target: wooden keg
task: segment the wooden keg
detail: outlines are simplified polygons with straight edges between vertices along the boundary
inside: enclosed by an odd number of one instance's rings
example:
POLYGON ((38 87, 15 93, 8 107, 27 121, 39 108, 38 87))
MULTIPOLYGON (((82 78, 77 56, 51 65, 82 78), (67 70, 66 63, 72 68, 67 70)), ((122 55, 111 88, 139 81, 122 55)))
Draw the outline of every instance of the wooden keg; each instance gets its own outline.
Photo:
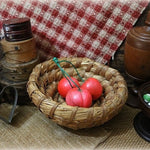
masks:
MULTIPOLYGON (((18 92, 19 97, 18 98, 18 104, 26 104, 30 101, 26 90, 26 84, 28 80, 30 74, 35 65, 39 63, 39 57, 35 47, 35 42, 32 34, 30 20, 29 18, 13 18, 15 19, 10 19, 3 22, 4 38, 0 42, 2 49, 2 56, 3 56, 0 62, 1 62, 0 81, 0 86, 4 87, 5 86, 12 86, 16 88, 18 92)), ((11 102, 12 97, 12 93, 11 89, 7 89, 5 92, 5 97, 9 103, 10 102, 11 102)))

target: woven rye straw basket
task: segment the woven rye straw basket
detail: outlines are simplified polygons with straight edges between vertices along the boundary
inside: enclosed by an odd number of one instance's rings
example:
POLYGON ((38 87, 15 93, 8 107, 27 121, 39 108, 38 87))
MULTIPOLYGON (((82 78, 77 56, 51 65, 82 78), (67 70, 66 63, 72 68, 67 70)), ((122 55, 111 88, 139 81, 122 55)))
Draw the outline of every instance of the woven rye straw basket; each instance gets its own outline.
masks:
MULTIPOLYGON (((91 107, 87 108, 80 107, 70 106, 66 104, 64 99, 58 94, 57 87, 59 81, 63 78, 63 74, 55 63, 52 59, 39 64, 35 67, 30 75, 29 80, 27 84, 27 89, 29 96, 35 105, 39 108, 41 112, 58 124, 65 127, 77 130, 83 128, 88 128, 101 125, 103 124, 119 113, 122 107, 125 103, 127 99, 128 93, 126 83, 124 79, 118 71, 105 65, 95 62, 90 59, 86 58, 77 58, 60 58, 59 61, 66 60, 70 61, 74 64, 78 71, 81 77, 85 80, 90 77, 94 77, 100 81, 103 87, 103 94, 91 107)), ((80 82, 80 79, 74 69, 70 64, 66 62, 59 63, 63 69, 71 76, 76 77, 80 82)))

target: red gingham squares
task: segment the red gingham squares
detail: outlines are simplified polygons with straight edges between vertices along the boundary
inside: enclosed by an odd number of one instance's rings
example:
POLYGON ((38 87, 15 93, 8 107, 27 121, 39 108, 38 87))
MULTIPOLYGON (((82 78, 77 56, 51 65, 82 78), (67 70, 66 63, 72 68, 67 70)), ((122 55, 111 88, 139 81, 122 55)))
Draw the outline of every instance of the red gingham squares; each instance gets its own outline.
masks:
POLYGON ((114 54, 117 49, 125 38, 128 32, 132 27, 140 15, 148 4, 149 0, 94 0, 41 0, 21 0, 1 0, 0 7, 0 29, 2 29, 2 24, 3 20, 18 17, 29 17, 31 21, 32 29, 35 39, 37 47, 42 57, 48 58, 57 57, 67 57, 70 55, 84 57, 88 57, 102 63, 106 64, 111 58, 114 54))

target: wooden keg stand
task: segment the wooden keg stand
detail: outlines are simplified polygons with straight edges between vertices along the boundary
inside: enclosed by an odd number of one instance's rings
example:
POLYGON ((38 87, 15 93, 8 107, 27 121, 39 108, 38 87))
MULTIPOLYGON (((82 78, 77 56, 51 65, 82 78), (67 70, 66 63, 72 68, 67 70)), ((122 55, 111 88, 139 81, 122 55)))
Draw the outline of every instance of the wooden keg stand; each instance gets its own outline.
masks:
MULTIPOLYGON (((21 105, 23 104, 27 104, 31 101, 30 100, 26 91, 26 84, 28 80, 28 78, 34 66, 39 63, 39 59, 38 54, 35 48, 35 42, 32 34, 30 20, 29 18, 13 18, 15 19, 10 19, 3 22, 4 38, 0 42, 2 50, 3 56, 1 60, 0 83, 2 87, 7 86, 12 86, 17 89, 18 93, 18 100, 17 104, 21 105)), ((6 99, 6 101, 11 103, 11 99, 12 95, 12 89, 6 89, 4 95, 6 99)))

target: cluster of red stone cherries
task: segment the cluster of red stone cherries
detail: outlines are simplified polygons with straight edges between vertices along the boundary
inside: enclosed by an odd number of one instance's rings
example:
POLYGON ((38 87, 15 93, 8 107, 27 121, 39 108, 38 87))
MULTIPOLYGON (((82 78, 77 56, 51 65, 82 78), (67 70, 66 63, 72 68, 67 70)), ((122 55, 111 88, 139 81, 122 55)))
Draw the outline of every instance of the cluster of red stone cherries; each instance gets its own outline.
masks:
POLYGON ((53 60, 57 65, 60 69, 62 73, 65 76, 59 81, 58 86, 58 91, 60 95, 64 98, 65 98, 67 105, 74 106, 84 107, 87 108, 91 106, 93 102, 94 101, 98 99, 102 94, 103 90, 101 83, 95 78, 90 77, 85 81, 83 80, 79 74, 76 68, 70 61, 64 60, 59 61, 55 56, 53 59, 53 60), (75 78, 74 77, 70 77, 68 73, 66 72, 65 71, 60 65, 61 62, 66 62, 72 65, 73 67, 76 71, 78 75, 82 80, 84 84, 80 85, 79 81, 75 78))
POLYGON ((79 81, 76 78, 72 77, 70 78, 77 84, 75 84, 68 78, 67 80, 65 76, 64 78, 61 79, 58 84, 58 91, 60 95, 64 98, 65 98, 67 105, 75 106, 84 107, 88 108, 89 107, 92 105, 92 101, 94 101, 98 99, 102 94, 103 89, 101 84, 97 79, 90 77, 92 78, 88 78, 80 87, 79 81), (78 85, 78 87, 75 86, 78 85), (70 84, 71 82, 71 86, 70 84))

